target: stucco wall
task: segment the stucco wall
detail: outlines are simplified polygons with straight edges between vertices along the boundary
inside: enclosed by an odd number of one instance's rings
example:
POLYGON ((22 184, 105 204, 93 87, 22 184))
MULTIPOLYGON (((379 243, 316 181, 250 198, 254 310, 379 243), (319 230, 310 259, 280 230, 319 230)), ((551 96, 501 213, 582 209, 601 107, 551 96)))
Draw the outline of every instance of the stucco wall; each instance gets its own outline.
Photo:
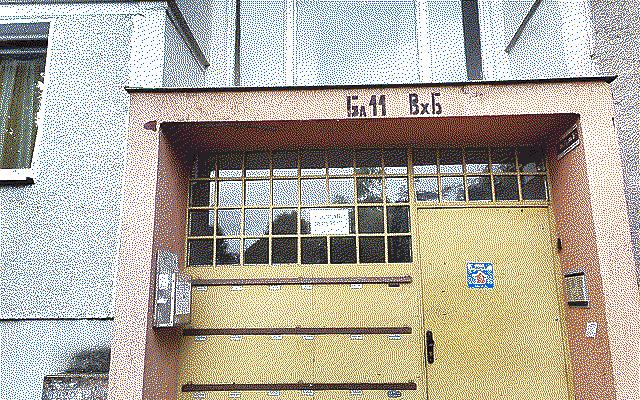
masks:
POLYGON ((62 4, 0 5, 0 22, 49 21, 51 25, 42 108, 42 120, 38 131, 33 164, 35 184, 24 186, 0 185, 0 335, 0 399, 41 399, 44 375, 66 372, 75 356, 97 348, 109 348, 112 337, 113 295, 119 245, 121 191, 129 108, 129 99, 123 87, 134 82, 161 82, 163 63, 156 74, 158 52, 164 61, 164 3, 121 3, 103 4, 62 4), (150 29, 135 31, 134 26, 155 27, 158 16, 162 17, 160 35, 150 34, 150 29), (135 63, 129 61, 133 52, 135 63))
POLYGON ((36 184, 21 187, 0 186, 2 233, 0 262, 2 274, 2 303, 0 319, 54 318, 104 318, 112 316, 113 271, 116 266, 120 217, 119 206, 128 110, 128 100, 124 87, 128 78, 129 45, 131 25, 130 17, 123 15, 104 15, 100 16, 67 16, 55 18, 49 40, 43 118, 36 145, 33 167, 36 171, 36 184))
POLYGON ((42 398, 44 376, 64 372, 73 367, 79 357, 83 358, 87 351, 107 348, 111 341, 112 321, 104 320, 47 320, 43 321, 0 321, 0 352, 2 359, 0 366, 0 400, 33 400, 42 398))
POLYGON ((636 264, 636 268, 640 268, 640 115, 640 12, 640 0, 617 1, 613 0, 593 0, 591 4, 594 35, 594 50, 593 59, 602 74, 619 75, 612 85, 615 114, 615 122, 620 142, 625 180, 625 189, 629 212, 636 264))

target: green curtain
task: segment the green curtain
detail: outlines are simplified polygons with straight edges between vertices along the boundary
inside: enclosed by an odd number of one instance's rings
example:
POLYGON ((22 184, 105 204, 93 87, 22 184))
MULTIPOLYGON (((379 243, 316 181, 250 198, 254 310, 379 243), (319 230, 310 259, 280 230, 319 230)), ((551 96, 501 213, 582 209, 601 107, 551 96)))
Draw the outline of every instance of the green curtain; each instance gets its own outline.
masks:
POLYGON ((1 55, 0 60, 0 129, 0 168, 7 169, 15 169, 30 168, 37 128, 36 123, 37 114, 39 109, 42 89, 45 61, 44 55, 31 56, 17 55, 1 55))

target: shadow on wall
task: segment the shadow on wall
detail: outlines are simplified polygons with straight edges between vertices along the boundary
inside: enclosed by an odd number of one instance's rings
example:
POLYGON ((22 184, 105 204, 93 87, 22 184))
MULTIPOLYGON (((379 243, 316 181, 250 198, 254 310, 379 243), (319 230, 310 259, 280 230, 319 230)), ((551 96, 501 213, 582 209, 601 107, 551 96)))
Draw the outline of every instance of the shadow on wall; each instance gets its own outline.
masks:
POLYGON ((43 400, 107 400, 108 374, 110 362, 110 348, 98 348, 96 349, 90 349, 79 352, 74 355, 64 373, 45 377, 43 388, 43 400))
POLYGON ((77 374, 78 373, 108 373, 110 364, 110 348, 99 348, 95 349, 89 349, 78 353, 74 355, 68 367, 65 371, 65 373, 77 374))

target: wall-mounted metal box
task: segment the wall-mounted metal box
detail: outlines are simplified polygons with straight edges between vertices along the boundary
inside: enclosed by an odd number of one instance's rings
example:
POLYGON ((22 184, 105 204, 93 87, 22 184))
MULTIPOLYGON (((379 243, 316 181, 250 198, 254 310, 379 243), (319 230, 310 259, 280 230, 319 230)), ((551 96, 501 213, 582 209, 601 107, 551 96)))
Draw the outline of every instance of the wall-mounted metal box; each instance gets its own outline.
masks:
POLYGON ((568 305, 572 307, 589 307, 589 302, 587 290, 587 284, 585 272, 581 271, 576 272, 570 272, 564 275, 565 285, 568 305))
POLYGON ((190 322, 191 284, 191 278, 188 276, 179 272, 179 258, 177 254, 163 250, 158 250, 156 257, 155 302, 154 303, 154 327, 174 327, 184 325, 190 322))

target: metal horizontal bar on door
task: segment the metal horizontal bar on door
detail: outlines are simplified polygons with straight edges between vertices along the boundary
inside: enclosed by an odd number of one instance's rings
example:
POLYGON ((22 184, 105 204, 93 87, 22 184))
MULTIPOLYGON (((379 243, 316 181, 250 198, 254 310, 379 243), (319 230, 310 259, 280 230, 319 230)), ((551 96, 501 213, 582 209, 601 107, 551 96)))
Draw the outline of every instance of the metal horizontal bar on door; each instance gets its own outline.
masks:
POLYGON ((255 391, 290 390, 312 390, 316 391, 329 390, 417 390, 417 386, 415 382, 401 382, 399 383, 283 383, 261 384, 186 384, 182 385, 182 392, 228 391, 255 391))
POLYGON ((244 279, 196 279, 192 281, 192 286, 231 286, 254 285, 291 285, 314 284, 350 284, 354 283, 371 284, 404 283, 412 283, 412 276, 399 276, 397 277, 341 277, 295 278, 266 278, 244 279))
POLYGON ((315 335, 338 334, 412 334, 412 327, 326 327, 322 328, 312 327, 295 327, 293 328, 198 328, 183 329, 183 336, 229 335, 315 335))

